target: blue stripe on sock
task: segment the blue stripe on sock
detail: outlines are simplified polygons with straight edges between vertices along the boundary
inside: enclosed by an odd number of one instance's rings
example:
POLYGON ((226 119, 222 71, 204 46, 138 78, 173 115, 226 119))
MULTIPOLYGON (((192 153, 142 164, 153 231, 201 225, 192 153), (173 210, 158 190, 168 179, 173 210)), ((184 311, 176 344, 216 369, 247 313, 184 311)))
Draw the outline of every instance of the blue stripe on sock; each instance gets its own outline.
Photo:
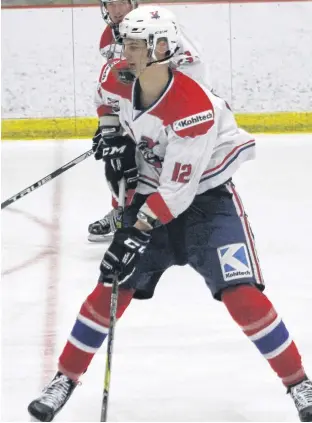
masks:
POLYGON ((76 322, 72 330, 71 335, 76 339, 85 345, 86 345, 93 348, 98 348, 101 346, 107 335, 97 331, 96 330, 91 328, 85 324, 78 320, 76 320, 76 322))
POLYGON ((266 354, 271 352, 275 350, 281 346, 289 337, 289 334, 282 320, 271 332, 259 339, 255 341, 254 342, 254 343, 262 354, 266 354))

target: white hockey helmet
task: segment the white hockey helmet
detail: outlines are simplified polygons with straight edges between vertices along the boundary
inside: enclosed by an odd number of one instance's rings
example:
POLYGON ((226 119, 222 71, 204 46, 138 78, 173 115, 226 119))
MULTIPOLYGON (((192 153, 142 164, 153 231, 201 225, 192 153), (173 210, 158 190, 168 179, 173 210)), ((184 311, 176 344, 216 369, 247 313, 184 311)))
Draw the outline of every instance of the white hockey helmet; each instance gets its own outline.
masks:
POLYGON ((180 32, 176 17, 170 10, 162 7, 149 5, 138 8, 128 13, 120 24, 119 26, 119 30, 121 38, 137 39, 146 41, 149 55, 155 62, 159 62, 166 63, 175 54, 179 47, 180 32), (168 45, 168 50, 166 53, 166 58, 162 60, 158 60, 155 54, 158 41, 163 39, 166 38, 168 45))
MULTIPOLYGON (((118 26, 118 24, 115 24, 110 17, 110 16, 106 7, 107 4, 116 2, 121 0, 100 0, 100 4, 101 12, 103 18, 107 25, 114 27, 114 26, 118 26)), ((134 9, 138 7, 138 0, 123 0, 129 3, 132 7, 132 9, 134 9)))

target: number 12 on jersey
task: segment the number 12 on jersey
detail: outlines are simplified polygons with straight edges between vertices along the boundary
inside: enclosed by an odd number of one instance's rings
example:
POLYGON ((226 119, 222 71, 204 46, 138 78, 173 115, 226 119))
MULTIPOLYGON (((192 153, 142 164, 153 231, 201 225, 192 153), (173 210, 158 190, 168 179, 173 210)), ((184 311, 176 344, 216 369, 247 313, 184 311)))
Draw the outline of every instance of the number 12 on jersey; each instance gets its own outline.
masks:
POLYGON ((174 168, 172 176, 172 181, 177 182, 183 183, 187 183, 189 180, 190 175, 192 170, 192 165, 190 164, 183 164, 176 162, 174 168))

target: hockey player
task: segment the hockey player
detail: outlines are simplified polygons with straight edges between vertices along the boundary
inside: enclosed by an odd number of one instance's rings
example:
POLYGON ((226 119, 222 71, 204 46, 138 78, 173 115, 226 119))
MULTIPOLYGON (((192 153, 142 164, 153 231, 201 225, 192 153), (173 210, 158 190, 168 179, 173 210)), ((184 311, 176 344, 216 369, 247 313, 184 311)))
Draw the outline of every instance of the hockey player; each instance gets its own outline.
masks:
MULTIPOLYGON (((100 0, 101 13, 106 26, 101 37, 99 47, 100 52, 104 59, 105 63, 116 58, 120 58, 121 54, 122 46, 120 42, 119 24, 128 12, 138 7, 138 0, 100 0)), ((111 234, 115 231, 116 227, 115 225, 116 221, 117 213, 115 209, 116 205, 113 198, 113 208, 103 218, 91 223, 88 227, 89 237, 88 235, 88 240, 92 242, 99 242, 111 240, 111 234)), ((94 152, 98 149, 99 145, 98 129, 93 137, 92 146, 94 152)), ((96 160, 102 160, 102 153, 99 153, 94 156, 96 160)))
POLYGON ((140 176, 133 203, 125 210, 124 228, 118 229, 100 265, 100 275, 98 284, 82 305, 71 333, 59 359, 58 372, 40 396, 29 404, 30 415, 41 421, 50 421, 60 411, 75 389, 81 376, 87 369, 94 355, 105 339, 108 331, 111 285, 116 273, 120 284, 117 317, 120 318, 129 304, 136 289, 146 287, 156 275, 173 265, 189 264, 202 276, 215 299, 223 302, 230 315, 263 356, 284 385, 295 403, 301 421, 312 422, 312 382, 307 378, 298 350, 283 321, 268 298, 263 293, 264 287, 260 267, 250 226, 240 198, 231 178, 243 162, 254 158, 255 142, 250 134, 237 127, 233 114, 223 101, 193 79, 176 70, 170 70, 169 62, 176 53, 179 35, 178 25, 172 13, 157 5, 131 11, 120 25, 126 61, 119 62, 112 69, 106 64, 101 75, 100 95, 103 105, 100 123, 105 125, 108 134, 116 132, 120 123, 127 135, 104 136, 105 160, 111 167, 108 176, 113 187, 117 190, 117 182, 122 174, 127 179, 127 171, 138 167, 140 176), (134 81, 126 85, 114 76, 130 71, 135 77, 134 81), (109 98, 119 103, 119 118, 111 114, 109 98), (119 172, 114 174, 115 164, 119 160, 119 172), (118 154, 125 149, 129 150, 126 157, 118 154))
MULTIPOLYGON (((119 41, 119 24, 129 11, 138 7, 138 0, 101 0, 101 11, 103 19, 107 25, 101 37, 100 44, 100 52, 106 61, 116 58, 120 58, 122 45, 119 41)), ((199 45, 195 41, 191 42, 186 35, 186 31, 182 31, 179 43, 179 48, 176 55, 171 60, 170 66, 174 68, 178 67, 181 72, 188 74, 211 89, 211 84, 207 68, 202 59, 203 54, 199 45)), ((111 235, 115 230, 116 212, 114 208, 102 218, 90 224, 88 228, 89 235, 88 239, 92 242, 106 241, 111 239, 111 235)), ((93 151, 98 150, 98 130, 93 139, 93 151)), ((103 158, 99 152, 95 156, 96 161, 103 158)), ((129 196, 128 202, 130 202, 132 196, 129 196)), ((136 187, 135 182, 132 187, 136 187)), ((113 200, 113 205, 116 205, 113 200)))

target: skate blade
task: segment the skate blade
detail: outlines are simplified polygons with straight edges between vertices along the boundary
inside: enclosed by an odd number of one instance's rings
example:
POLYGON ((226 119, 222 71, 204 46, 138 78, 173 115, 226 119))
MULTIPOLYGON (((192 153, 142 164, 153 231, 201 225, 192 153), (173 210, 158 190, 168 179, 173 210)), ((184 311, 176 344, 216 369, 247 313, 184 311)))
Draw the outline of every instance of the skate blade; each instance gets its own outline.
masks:
POLYGON ((101 235, 89 234, 88 239, 89 242, 100 243, 104 243, 111 242, 113 238, 113 234, 101 235))
POLYGON ((28 421, 33 422, 40 422, 40 420, 36 419, 34 416, 30 415, 30 420, 28 421))

